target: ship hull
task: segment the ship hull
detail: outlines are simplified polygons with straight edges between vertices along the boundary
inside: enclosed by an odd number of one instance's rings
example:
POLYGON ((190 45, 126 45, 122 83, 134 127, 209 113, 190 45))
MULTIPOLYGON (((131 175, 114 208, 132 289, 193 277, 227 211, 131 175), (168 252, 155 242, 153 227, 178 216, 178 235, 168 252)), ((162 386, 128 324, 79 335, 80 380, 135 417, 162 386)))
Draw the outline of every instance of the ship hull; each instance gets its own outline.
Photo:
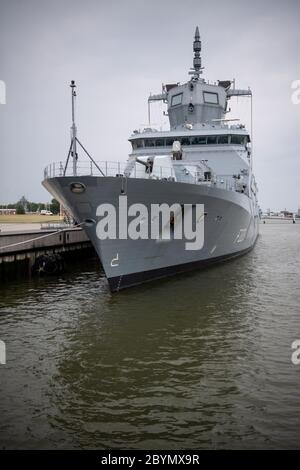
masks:
POLYGON ((171 266, 167 266, 162 268, 156 269, 124 275, 122 277, 120 286, 120 276, 108 278, 109 285, 112 292, 116 292, 123 289, 151 281, 173 276, 191 271, 208 267, 212 265, 231 260, 235 258, 246 254, 252 250, 253 246, 249 247, 249 248, 230 254, 222 256, 209 258, 183 264, 171 266))
POLYGON ((70 210, 83 227, 95 248, 104 269, 111 291, 115 292, 128 287, 149 281, 201 268, 245 254, 253 248, 258 234, 258 210, 253 199, 244 194, 211 186, 134 178, 126 178, 82 176, 80 177, 62 177, 46 179, 43 184, 49 192, 70 210), (119 197, 126 195, 128 207, 137 202, 147 207, 150 213, 151 204, 200 204, 204 204, 204 245, 196 250, 186 250, 186 240, 142 240, 122 239, 121 238, 100 240, 97 235, 97 218, 96 211, 100 204, 109 203, 118 208, 119 197), (73 194, 69 184, 74 182, 81 182, 87 189, 81 194, 73 194))

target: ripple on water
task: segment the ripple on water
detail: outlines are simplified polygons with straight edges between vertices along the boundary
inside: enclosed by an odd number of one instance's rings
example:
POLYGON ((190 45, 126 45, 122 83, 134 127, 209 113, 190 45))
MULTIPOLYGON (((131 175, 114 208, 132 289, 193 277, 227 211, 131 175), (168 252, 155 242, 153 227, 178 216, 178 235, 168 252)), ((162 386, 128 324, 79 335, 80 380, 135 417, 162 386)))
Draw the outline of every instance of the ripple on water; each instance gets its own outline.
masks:
POLYGON ((174 448, 295 448, 299 447, 300 401, 299 384, 300 368, 291 364, 291 342, 300 337, 299 249, 300 245, 300 225, 266 225, 254 249, 248 256, 206 270, 156 282, 111 295, 105 279, 95 263, 80 264, 71 272, 60 277, 18 282, 0 287, 0 336, 7 344, 7 365, 1 368, 0 397, 0 434, 2 447, 33 448, 174 448))

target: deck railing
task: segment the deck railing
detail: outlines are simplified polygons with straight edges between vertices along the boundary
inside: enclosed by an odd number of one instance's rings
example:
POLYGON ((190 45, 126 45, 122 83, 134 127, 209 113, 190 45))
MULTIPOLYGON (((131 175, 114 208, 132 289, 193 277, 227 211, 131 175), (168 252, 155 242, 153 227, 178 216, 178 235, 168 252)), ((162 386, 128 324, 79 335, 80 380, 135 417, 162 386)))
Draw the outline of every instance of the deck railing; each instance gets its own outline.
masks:
MULTIPOLYGON (((124 173, 127 163, 121 162, 113 162, 109 161, 97 162, 97 166, 92 162, 85 161, 85 162, 77 161, 77 176, 115 176, 124 173)), ((47 179, 55 177, 70 176, 74 176, 73 171, 72 165, 69 165, 65 170, 65 164, 62 162, 53 162, 47 166, 44 170, 44 179, 47 179)))
MULTIPOLYGON (((192 163, 184 162, 176 162, 176 169, 168 167, 159 166, 149 177, 152 179, 175 181, 183 183, 199 184, 217 187, 223 189, 236 191, 236 182, 233 175, 212 175, 208 178, 203 178, 196 169, 191 171, 192 163)), ((92 162, 85 162, 77 161, 77 176, 105 176, 116 177, 145 178, 145 167, 141 165, 130 164, 130 162, 116 162, 108 161, 96 162, 97 166, 92 162)), ((63 162, 53 162, 44 169, 44 179, 66 176, 74 176, 71 164, 66 170, 63 162)))

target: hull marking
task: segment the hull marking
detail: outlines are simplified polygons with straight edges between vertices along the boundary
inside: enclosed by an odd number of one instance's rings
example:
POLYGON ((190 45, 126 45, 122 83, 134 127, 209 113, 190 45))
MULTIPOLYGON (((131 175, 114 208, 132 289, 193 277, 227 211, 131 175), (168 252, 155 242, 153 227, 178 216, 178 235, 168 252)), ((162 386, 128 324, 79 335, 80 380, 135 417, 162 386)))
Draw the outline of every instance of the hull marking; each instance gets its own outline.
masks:
POLYGON ((112 259, 110 265, 112 266, 110 267, 115 267, 119 266, 119 254, 117 253, 116 257, 112 259))

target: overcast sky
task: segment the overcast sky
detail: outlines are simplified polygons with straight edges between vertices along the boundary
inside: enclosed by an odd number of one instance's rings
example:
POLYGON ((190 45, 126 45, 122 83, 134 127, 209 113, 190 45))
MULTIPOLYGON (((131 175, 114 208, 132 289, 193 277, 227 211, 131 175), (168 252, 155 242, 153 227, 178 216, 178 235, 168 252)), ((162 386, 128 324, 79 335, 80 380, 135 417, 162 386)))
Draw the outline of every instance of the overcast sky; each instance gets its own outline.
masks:
MULTIPOLYGON (((276 1, 232 0, 220 1, 184 0, 153 0, 145 2, 141 0, 46 0, 0 0, 0 79, 7 83, 6 105, 0 104, 0 203, 14 202, 24 194, 29 200, 49 201, 51 197, 41 185, 44 167, 50 162, 65 160, 70 138, 70 94, 69 81, 74 78, 78 84, 77 122, 80 139, 96 160, 125 161, 130 149, 127 139, 133 130, 147 123, 147 98, 150 92, 160 92, 162 83, 188 80, 188 70, 192 64, 192 44, 195 26, 199 25, 202 44, 202 61, 205 68, 204 78, 211 80, 236 78, 237 87, 244 88, 251 86, 254 96, 254 168, 259 186, 259 201, 262 208, 282 209, 287 208, 294 210, 300 207, 300 105, 291 104, 292 82, 300 78, 300 2, 295 0, 276 1)), ((241 116, 249 123, 249 100, 239 98, 241 116)), ((154 122, 160 127, 165 120, 160 117, 161 105, 155 105, 154 122)), ((232 103, 232 118, 239 117, 236 106, 232 103)))

